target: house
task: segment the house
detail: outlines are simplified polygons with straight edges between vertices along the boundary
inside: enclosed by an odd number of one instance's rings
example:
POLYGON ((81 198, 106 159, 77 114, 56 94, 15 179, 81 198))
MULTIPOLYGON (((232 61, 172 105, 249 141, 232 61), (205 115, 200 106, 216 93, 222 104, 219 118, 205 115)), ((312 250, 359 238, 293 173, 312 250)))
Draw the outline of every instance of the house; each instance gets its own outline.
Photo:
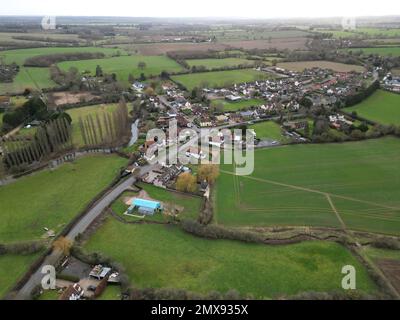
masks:
POLYGON ((144 87, 145 89, 145 85, 139 82, 136 82, 132 84, 132 89, 133 89, 140 92, 143 91, 144 87))
POLYGON ((82 287, 77 283, 75 283, 67 288, 62 294, 60 298, 60 300, 79 300, 83 297, 84 293, 84 291, 82 287))
POLYGON ((89 275, 89 276, 98 279, 96 280, 101 280, 107 276, 111 271, 112 269, 108 267, 104 267, 101 265, 96 265, 91 271, 89 275))
POLYGON ((132 201, 132 206, 128 209, 128 213, 131 213, 136 210, 140 213, 144 215, 154 215, 157 211, 161 211, 162 207, 160 202, 147 200, 137 198, 132 201))
POLYGON ((225 97, 226 100, 232 102, 237 102, 243 99, 239 96, 235 95, 229 95, 225 97))
POLYGON ((240 111, 240 116, 244 119, 248 119, 252 117, 254 113, 253 111, 242 111, 241 113, 240 111))
POLYGON ((228 121, 230 119, 225 115, 217 115, 215 118, 218 123, 224 123, 228 121))

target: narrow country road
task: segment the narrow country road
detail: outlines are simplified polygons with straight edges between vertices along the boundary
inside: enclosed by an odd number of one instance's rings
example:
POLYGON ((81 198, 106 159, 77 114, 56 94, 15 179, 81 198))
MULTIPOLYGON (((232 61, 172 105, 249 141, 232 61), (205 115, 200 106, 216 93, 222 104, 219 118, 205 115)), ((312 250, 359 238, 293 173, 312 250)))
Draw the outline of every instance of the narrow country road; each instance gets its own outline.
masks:
MULTIPOLYGON (((67 238, 73 240, 81 233, 83 233, 98 216, 124 191, 133 184, 136 180, 135 176, 131 176, 116 186, 111 190, 100 200, 92 206, 86 214, 73 227, 67 235, 67 238)), ((51 254, 47 256, 45 260, 19 291, 14 299, 21 300, 30 299, 30 294, 35 287, 40 284, 43 277, 41 271, 44 266, 49 265, 54 265, 61 257, 62 253, 53 250, 51 254)), ((140 175, 143 175, 152 170, 152 166, 148 165, 140 168, 140 175)))

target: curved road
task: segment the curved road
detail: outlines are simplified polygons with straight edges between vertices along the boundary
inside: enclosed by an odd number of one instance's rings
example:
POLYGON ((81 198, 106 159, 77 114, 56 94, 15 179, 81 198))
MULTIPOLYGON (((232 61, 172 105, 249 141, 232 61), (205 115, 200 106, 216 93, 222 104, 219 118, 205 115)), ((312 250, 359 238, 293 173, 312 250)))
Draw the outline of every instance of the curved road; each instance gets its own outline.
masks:
MULTIPOLYGON (((111 190, 101 199, 91 207, 87 213, 76 223, 67 235, 67 238, 74 240, 79 234, 83 233, 98 216, 122 193, 133 184, 136 180, 135 176, 131 176, 116 186, 111 190)), ((19 300, 31 298, 30 294, 35 287, 40 284, 43 277, 41 271, 44 265, 53 265, 61 258, 62 254, 61 252, 53 250, 51 254, 47 256, 45 260, 19 291, 16 296, 15 299, 19 300)), ((152 166, 148 165, 140 168, 140 175, 143 175, 152 170, 152 166)))

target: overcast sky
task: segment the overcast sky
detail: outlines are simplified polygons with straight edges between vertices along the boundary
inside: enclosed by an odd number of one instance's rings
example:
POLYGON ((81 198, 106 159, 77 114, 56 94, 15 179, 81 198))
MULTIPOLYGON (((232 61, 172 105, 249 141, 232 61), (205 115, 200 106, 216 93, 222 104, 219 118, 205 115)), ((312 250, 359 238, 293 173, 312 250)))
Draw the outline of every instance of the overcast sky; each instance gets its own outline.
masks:
POLYGON ((214 0, 113 0, 109 1, 97 0, 42 0, 38 1, 30 0, 0 0, 0 15, 58 15, 67 16, 71 15, 78 16, 119 16, 142 17, 243 17, 250 18, 293 17, 323 17, 356 16, 400 15, 400 0, 335 0, 331 1, 321 0, 214 0))

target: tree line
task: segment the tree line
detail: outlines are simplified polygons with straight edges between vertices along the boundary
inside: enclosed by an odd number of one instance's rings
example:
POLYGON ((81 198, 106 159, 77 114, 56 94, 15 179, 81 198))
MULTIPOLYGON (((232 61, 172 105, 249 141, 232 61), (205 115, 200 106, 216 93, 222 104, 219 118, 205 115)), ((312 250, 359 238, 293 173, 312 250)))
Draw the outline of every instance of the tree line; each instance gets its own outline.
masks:
POLYGON ((81 60, 100 59, 105 57, 105 53, 97 52, 92 53, 88 52, 77 52, 73 53, 52 54, 46 55, 36 56, 29 58, 25 61, 24 66, 31 67, 48 67, 54 64, 65 61, 76 61, 81 60))
POLYGON ((72 129, 70 119, 62 114, 58 117, 50 120, 38 128, 32 140, 21 137, 14 137, 4 138, 1 142, 1 147, 3 151, 3 163, 6 171, 13 173, 25 171, 32 164, 41 162, 44 159, 48 159, 53 155, 67 150, 72 149, 72 142, 71 135, 72 129))
POLYGON ((128 109, 125 100, 121 100, 118 105, 117 109, 113 113, 105 112, 101 115, 97 112, 95 116, 89 115, 85 117, 80 117, 78 121, 80 132, 84 145, 88 147, 111 147, 119 145, 125 142, 129 136, 130 132, 130 120, 128 116, 128 109))

